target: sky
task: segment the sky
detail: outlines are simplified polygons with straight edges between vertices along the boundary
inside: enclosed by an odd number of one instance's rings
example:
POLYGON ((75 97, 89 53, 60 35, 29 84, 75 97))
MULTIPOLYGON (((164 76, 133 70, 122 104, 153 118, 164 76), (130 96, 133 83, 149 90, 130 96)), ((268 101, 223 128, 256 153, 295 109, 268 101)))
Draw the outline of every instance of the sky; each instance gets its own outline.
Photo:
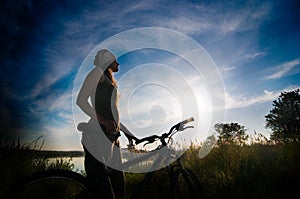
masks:
POLYGON ((121 119, 139 138, 155 131, 159 133, 173 123, 190 115, 197 119, 194 124, 198 125, 197 131, 211 131, 215 122, 231 123, 236 122, 245 127, 249 134, 256 132, 268 136, 271 130, 265 128, 265 117, 272 108, 272 101, 277 99, 281 92, 300 88, 300 0, 282 0, 262 1, 258 0, 240 1, 173 1, 169 0, 149 1, 93 1, 75 0, 71 1, 19 0, 11 1, 7 0, 1 2, 0 20, 1 24, 1 66, 0 70, 1 86, 0 124, 2 139, 9 137, 18 138, 25 142, 30 142, 40 137, 45 141, 43 148, 48 150, 81 150, 80 135, 76 129, 77 122, 87 120, 74 103, 78 88, 87 71, 93 67, 91 58, 96 49, 103 46, 109 46, 117 56, 120 64, 120 70, 115 77, 119 83, 121 119), (224 98, 224 105, 221 116, 214 120, 217 111, 214 101, 220 93, 224 98), (154 41, 158 42, 154 47, 165 45, 166 49, 133 47, 136 43, 143 44, 154 41), (200 55, 189 58, 184 50, 197 43, 197 49, 200 55), (201 56, 208 59, 207 63, 199 63, 200 73, 196 72, 194 61, 201 56), (131 33, 143 35, 135 38, 129 37, 131 33), (176 49, 182 49, 184 56, 176 53, 176 49), (155 30, 152 34, 146 35, 145 30, 155 30), (182 40, 188 41, 181 45, 182 40), (209 66, 205 72, 201 71, 209 66), (215 87, 219 89, 217 93, 215 87))

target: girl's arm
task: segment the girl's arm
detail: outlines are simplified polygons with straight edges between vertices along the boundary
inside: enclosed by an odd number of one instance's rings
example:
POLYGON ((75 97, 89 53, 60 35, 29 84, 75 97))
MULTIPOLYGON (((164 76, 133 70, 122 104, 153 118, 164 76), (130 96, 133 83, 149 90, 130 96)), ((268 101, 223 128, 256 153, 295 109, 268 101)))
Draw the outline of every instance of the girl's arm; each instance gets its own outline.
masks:
POLYGON ((124 124, 120 122, 120 130, 125 133, 125 136, 129 139, 139 140, 128 130, 128 129, 124 124))
POLYGON ((95 110, 92 106, 88 101, 89 97, 90 97, 95 94, 95 89, 97 86, 98 82, 105 78, 103 76, 102 74, 104 73, 98 68, 94 68, 87 76, 84 81, 82 86, 77 97, 76 103, 84 113, 88 115, 91 119, 96 120, 97 120, 97 116, 95 110))

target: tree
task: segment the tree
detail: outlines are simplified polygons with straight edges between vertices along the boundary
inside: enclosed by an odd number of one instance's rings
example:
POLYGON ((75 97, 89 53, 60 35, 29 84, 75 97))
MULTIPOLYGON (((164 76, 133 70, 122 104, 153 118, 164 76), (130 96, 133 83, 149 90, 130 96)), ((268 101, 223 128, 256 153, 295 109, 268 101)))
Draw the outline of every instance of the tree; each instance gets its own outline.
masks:
POLYGON ((219 135, 218 143, 219 145, 234 144, 242 144, 247 138, 246 131, 245 127, 237 123, 219 123, 215 125, 215 129, 216 131, 219 135))
POLYGON ((273 108, 268 115, 265 116, 266 120, 266 127, 271 129, 272 131, 270 138, 277 141, 299 141, 300 133, 300 98, 299 89, 293 91, 287 92, 282 92, 277 100, 273 101, 273 108))

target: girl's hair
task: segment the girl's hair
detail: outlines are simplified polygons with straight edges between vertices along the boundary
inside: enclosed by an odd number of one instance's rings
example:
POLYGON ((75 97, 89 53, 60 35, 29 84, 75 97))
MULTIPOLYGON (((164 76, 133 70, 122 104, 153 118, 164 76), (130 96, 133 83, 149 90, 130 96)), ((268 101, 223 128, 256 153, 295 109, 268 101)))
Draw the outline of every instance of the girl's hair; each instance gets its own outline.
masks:
POLYGON ((111 81, 113 86, 117 87, 117 83, 115 79, 114 78, 112 69, 109 68, 111 67, 107 67, 107 68, 104 73, 108 76, 111 81))

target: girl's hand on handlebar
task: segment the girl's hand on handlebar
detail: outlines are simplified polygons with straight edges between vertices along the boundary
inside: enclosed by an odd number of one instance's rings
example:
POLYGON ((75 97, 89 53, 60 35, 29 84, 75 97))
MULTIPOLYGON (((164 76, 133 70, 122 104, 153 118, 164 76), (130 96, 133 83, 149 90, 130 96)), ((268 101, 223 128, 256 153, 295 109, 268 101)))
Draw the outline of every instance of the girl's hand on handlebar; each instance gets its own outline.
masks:
POLYGON ((127 137, 128 141, 128 146, 127 144, 128 148, 134 148, 135 145, 139 140, 139 139, 134 136, 126 134, 124 135, 127 137), (135 143, 134 145, 133 139, 135 142, 135 143))
POLYGON ((125 135, 127 138, 129 142, 129 144, 132 144, 133 146, 133 139, 136 143, 139 139, 132 135, 126 134, 125 135))

